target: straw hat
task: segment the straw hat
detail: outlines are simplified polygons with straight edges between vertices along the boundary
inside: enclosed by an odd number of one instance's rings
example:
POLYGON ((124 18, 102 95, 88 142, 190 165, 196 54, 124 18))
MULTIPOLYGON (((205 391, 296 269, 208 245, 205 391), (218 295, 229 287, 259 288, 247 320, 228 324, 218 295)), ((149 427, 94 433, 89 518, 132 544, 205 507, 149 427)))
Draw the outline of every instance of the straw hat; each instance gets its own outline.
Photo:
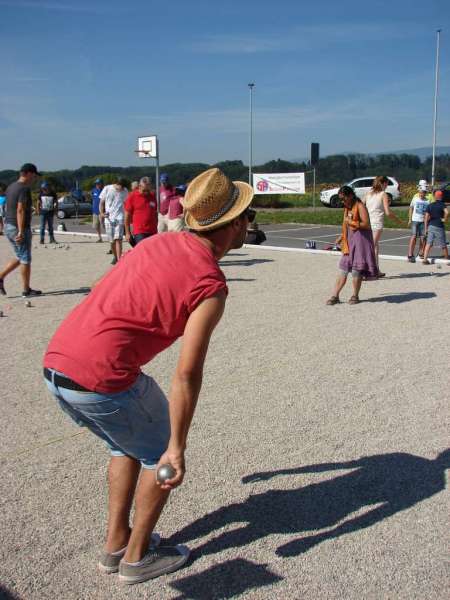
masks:
POLYGON ((195 177, 188 187, 183 202, 185 210, 185 221, 188 228, 197 231, 211 231, 230 222, 244 212, 251 202, 253 197, 253 188, 246 183, 238 181, 232 182, 219 168, 212 168, 195 177))

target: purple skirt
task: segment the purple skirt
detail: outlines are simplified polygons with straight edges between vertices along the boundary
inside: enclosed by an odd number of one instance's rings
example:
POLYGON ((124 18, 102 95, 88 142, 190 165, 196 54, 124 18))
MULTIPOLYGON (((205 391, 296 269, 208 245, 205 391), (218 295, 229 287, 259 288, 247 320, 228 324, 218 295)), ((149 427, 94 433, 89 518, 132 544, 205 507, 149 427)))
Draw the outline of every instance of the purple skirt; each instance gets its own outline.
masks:
POLYGON ((378 269, 376 261, 373 238, 371 230, 359 229, 353 232, 349 227, 348 234, 349 255, 343 255, 339 263, 339 269, 345 272, 349 273, 353 270, 359 271, 363 277, 376 277, 378 274, 378 269))

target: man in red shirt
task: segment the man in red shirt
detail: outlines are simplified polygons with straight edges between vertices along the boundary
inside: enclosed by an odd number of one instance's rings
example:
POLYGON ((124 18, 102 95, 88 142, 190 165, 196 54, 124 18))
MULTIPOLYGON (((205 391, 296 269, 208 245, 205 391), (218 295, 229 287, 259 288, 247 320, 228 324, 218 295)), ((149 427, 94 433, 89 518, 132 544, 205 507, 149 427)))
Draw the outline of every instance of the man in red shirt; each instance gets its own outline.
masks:
POLYGON ((124 223, 126 240, 130 243, 132 239, 135 245, 144 239, 149 237, 157 232, 157 207, 155 195, 151 190, 151 183, 149 177, 143 177, 139 182, 139 186, 128 195, 124 205, 125 211, 124 223))
POLYGON ((109 467, 109 510, 106 543, 98 567, 105 573, 119 572, 119 578, 130 585, 176 570, 186 562, 189 552, 185 546, 157 546, 159 537, 152 533, 171 490, 181 484, 185 473, 184 455, 188 433, 201 387, 204 364, 211 335, 224 311, 227 289, 225 278, 217 263, 229 250, 243 246, 248 225, 256 214, 249 207, 254 192, 247 183, 230 181, 219 169, 213 168, 196 177, 189 186, 184 201, 186 224, 190 232, 174 232, 144 240, 134 251, 126 254, 114 269, 108 272, 81 304, 76 307, 61 324, 51 340, 44 358, 44 375, 47 386, 65 412, 80 425, 86 426, 107 444, 112 455, 109 467), (155 380, 141 372, 141 367, 182 336, 183 341, 171 385, 168 402, 155 380), (155 469, 169 463, 176 473, 162 484, 156 480, 155 469), (132 530, 128 521, 134 499, 135 511, 132 530))

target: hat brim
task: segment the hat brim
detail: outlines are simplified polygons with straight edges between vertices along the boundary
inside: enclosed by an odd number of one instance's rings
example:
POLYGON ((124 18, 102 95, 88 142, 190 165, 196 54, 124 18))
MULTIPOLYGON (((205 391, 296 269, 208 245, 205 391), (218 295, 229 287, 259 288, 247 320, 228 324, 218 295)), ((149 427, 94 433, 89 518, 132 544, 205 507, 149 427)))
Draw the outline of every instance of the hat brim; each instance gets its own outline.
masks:
POLYGON ((228 212, 214 222, 207 225, 202 225, 187 211, 185 215, 185 222, 188 228, 195 231, 212 231, 230 222, 244 212, 245 210, 250 204, 253 198, 254 194, 253 188, 247 183, 239 181, 233 181, 234 186, 238 189, 239 195, 235 202, 228 212))

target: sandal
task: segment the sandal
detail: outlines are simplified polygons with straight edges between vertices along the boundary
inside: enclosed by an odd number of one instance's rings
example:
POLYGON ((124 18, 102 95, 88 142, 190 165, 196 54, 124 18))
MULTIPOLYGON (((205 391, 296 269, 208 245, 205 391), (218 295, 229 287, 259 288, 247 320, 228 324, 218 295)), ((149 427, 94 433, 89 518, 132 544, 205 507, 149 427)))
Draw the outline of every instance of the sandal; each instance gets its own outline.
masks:
POLYGON ((358 296, 353 295, 349 300, 349 304, 355 305, 353 304, 358 304, 360 301, 358 297, 358 296))
POLYGON ((327 299, 326 305, 334 305, 340 303, 340 301, 338 297, 336 296, 332 296, 328 301, 327 299))

